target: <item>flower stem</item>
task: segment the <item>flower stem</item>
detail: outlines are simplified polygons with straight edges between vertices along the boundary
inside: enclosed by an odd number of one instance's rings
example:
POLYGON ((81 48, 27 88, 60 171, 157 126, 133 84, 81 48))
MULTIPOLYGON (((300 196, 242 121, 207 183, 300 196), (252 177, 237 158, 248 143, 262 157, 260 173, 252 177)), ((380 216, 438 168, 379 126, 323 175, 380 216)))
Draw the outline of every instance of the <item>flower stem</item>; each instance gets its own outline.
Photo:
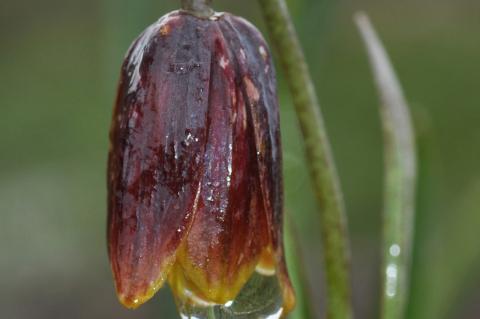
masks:
POLYGON ((181 5, 183 10, 190 12, 192 14, 202 18, 206 18, 211 17, 214 13, 214 12, 210 6, 212 0, 181 0, 181 5))
POLYGON ((411 259, 411 249, 413 233, 415 192, 416 180, 416 156, 413 130, 408 105, 404 96, 399 82, 386 52, 367 16, 361 12, 355 15, 356 22, 367 49, 381 101, 381 106, 380 110, 384 136, 385 178, 383 242, 382 290, 381 319, 399 319, 404 318, 409 286, 409 271, 411 259))
POLYGON ((216 318, 215 314, 214 307, 209 307, 207 317, 207 319, 214 319, 216 318))
POLYGON ((298 39, 286 5, 285 0, 259 0, 271 38, 278 53, 279 58, 284 70, 303 135, 307 161, 316 197, 320 207, 321 230, 324 248, 324 253, 328 294, 327 309, 329 319, 349 319, 353 317, 351 302, 351 293, 349 267, 350 251, 346 222, 346 216, 343 199, 338 176, 317 97, 301 46, 298 39))

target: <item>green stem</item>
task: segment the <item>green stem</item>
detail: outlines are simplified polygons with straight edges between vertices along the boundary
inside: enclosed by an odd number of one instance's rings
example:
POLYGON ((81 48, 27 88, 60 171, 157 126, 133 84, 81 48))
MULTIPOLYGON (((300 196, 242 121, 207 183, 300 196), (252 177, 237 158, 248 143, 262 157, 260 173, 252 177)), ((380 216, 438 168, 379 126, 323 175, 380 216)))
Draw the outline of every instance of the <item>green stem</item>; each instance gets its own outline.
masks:
POLYGON ((211 17, 214 13, 214 12, 210 6, 212 0, 181 0, 181 5, 183 10, 190 12, 192 14, 202 18, 206 18, 211 17))
POLYGON ((349 267, 350 251, 346 222, 346 216, 340 184, 317 97, 307 66, 301 46, 298 39, 286 5, 285 0, 258 0, 264 13, 266 23, 286 76, 296 110, 297 115, 303 135, 307 161, 314 189, 320 208, 321 230, 325 254, 326 276, 328 294, 327 309, 329 319, 349 319, 353 317, 351 302, 351 293, 349 267))
POLYGON ((216 318, 215 314, 214 307, 209 307, 207 317, 207 319, 214 319, 216 318))
POLYGON ((409 272, 411 257, 413 231, 416 176, 416 156, 413 130, 408 106, 400 84, 386 52, 382 44, 368 18, 365 14, 359 13, 354 17, 366 46, 381 100, 380 110, 385 144, 385 177, 383 246, 382 289, 381 318, 386 319, 399 319, 404 318, 409 286, 409 272))

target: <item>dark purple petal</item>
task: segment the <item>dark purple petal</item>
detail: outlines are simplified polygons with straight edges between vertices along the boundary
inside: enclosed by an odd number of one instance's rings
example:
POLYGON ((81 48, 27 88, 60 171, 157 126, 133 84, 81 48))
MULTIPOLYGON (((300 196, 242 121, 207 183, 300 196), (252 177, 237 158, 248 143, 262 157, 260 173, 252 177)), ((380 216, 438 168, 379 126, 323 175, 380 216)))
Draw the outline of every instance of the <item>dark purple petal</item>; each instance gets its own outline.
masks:
POLYGON ((119 297, 128 307, 135 307, 150 297, 164 282, 168 268, 173 264, 175 252, 191 225, 196 203, 199 197, 208 124, 208 103, 210 76, 210 48, 201 40, 209 31, 210 25, 189 16, 171 14, 147 29, 130 50, 123 67, 111 133, 111 150, 109 156, 109 252, 119 297))

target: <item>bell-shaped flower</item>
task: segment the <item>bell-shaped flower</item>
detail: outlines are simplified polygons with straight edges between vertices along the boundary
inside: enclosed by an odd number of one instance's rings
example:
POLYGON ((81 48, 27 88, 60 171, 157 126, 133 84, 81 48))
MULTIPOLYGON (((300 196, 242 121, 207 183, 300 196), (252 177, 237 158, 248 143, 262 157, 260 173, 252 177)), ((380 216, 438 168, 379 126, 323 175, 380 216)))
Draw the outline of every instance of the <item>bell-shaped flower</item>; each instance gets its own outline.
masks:
POLYGON ((135 308, 149 300, 167 280, 177 298, 187 303, 224 304, 234 300, 254 272, 277 277, 281 288, 284 314, 293 309, 294 295, 285 264, 282 239, 282 170, 278 106, 274 68, 267 45, 258 30, 245 20, 225 13, 202 19, 181 11, 176 11, 165 16, 148 28, 131 46, 123 63, 111 130, 108 169, 108 249, 119 299, 126 307, 135 308))

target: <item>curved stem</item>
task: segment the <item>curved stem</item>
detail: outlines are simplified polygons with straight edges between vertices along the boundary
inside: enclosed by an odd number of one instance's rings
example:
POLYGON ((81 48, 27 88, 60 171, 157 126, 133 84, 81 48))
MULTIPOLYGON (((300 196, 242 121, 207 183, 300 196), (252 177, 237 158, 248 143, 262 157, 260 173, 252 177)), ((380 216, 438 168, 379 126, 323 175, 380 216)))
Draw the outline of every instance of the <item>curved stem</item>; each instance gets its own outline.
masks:
POLYGON ((211 17, 214 13, 214 12, 210 6, 212 0, 181 0, 181 5, 183 10, 187 11, 199 17, 206 18, 211 17))
POLYGON ((356 22, 367 49, 381 101, 380 110, 384 136, 385 178, 383 246, 382 289, 381 319, 399 319, 404 318, 409 286, 409 273, 413 232, 414 210, 416 178, 416 156, 413 130, 408 106, 400 84, 386 52, 367 16, 362 13, 357 13, 355 17, 356 22))
POLYGON ((307 161, 316 197, 320 207, 321 230, 324 248, 324 253, 328 294, 327 309, 329 319, 352 319, 351 293, 349 267, 350 251, 345 210, 340 184, 316 93, 310 76, 302 49, 298 39, 286 5, 285 0, 259 0, 271 38, 277 50, 278 56, 283 67, 292 96, 298 118, 303 135, 307 161))

